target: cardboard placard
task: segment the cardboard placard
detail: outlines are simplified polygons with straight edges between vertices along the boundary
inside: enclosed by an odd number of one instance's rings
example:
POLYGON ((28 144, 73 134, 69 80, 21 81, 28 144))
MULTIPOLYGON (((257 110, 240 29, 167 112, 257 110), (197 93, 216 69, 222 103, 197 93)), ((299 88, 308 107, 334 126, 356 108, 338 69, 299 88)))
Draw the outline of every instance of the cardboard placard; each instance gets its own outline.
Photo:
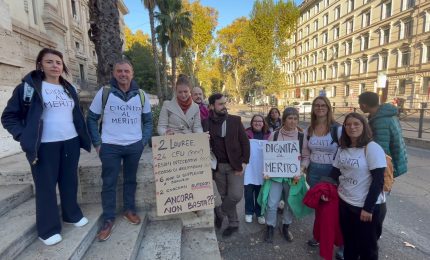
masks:
POLYGON ((264 147, 263 153, 264 163, 264 175, 268 175, 270 177, 283 177, 290 178, 295 176, 300 175, 300 157, 299 140, 293 141, 271 141, 266 143, 264 147))
POLYGON ((153 151, 153 166, 155 178, 156 190, 157 215, 160 216, 214 208, 214 200, 211 165, 210 158, 209 140, 207 134, 202 133, 200 134, 180 134, 164 136, 156 136, 152 137, 153 151))

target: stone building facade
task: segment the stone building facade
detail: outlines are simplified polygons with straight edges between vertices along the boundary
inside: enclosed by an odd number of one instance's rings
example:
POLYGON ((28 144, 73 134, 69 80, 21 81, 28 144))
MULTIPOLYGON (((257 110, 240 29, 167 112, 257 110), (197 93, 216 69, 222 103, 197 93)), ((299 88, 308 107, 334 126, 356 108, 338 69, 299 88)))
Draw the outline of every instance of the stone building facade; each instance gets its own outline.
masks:
MULTIPOLYGON (((96 75, 97 59, 94 45, 88 37, 89 19, 88 0, 0 0, 0 113, 2 112, 15 87, 24 75, 35 68, 35 60, 38 53, 44 47, 55 48, 63 53, 66 65, 70 68, 69 80, 82 90, 94 89, 96 85, 96 75)), ((20 151, 19 146, 4 129, 0 126, 0 158, 20 151)), ((123 1, 119 0, 120 25, 122 32, 122 37, 124 38, 123 30, 124 22, 123 16, 127 14, 128 10, 123 1)))
POLYGON ((321 94, 325 94, 335 106, 357 106, 358 100, 358 95, 364 91, 373 91, 379 93, 383 102, 391 102, 396 98, 405 99, 405 108, 416 108, 429 101, 430 67, 430 0, 306 0, 299 6, 301 15, 299 19, 296 33, 291 40, 292 46, 288 60, 282 67, 286 74, 287 86, 283 96, 288 102, 306 100, 310 100, 321 94))

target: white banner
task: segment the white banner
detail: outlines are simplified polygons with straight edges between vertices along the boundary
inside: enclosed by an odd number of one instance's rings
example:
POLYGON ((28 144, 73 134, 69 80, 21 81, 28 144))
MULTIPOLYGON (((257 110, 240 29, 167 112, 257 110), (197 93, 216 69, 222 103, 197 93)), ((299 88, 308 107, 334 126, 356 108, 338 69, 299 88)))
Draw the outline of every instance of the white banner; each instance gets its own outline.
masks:
POLYGON ((270 177, 285 177, 290 178, 295 176, 300 175, 300 157, 299 140, 293 141, 278 141, 268 142, 265 146, 263 151, 264 161, 264 175, 268 175, 270 177))

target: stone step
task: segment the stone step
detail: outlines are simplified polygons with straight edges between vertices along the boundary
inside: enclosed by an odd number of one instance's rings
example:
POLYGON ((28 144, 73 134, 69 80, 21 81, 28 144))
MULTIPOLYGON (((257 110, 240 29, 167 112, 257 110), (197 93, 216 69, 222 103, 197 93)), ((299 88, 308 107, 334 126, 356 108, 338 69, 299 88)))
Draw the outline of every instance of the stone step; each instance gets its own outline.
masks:
POLYGON ((31 198, 33 194, 32 186, 28 184, 21 185, 0 185, 0 216, 1 216, 8 212, 19 205, 31 198))
POLYGON ((89 219, 89 223, 83 227, 75 227, 69 224, 63 224, 61 235, 62 235, 63 239, 59 244, 52 246, 46 246, 38 239, 36 240, 21 253, 17 258, 21 260, 27 259, 30 260, 42 260, 48 259, 52 260, 57 259, 81 259, 93 241, 98 230, 102 210, 100 204, 89 204, 85 205, 82 205, 81 208, 85 216, 89 219))
POLYGON ((147 224, 148 220, 147 214, 143 212, 138 212, 138 215, 141 217, 142 221, 139 225, 133 225, 129 223, 120 215, 116 218, 114 229, 111 236, 107 241, 99 242, 96 238, 82 259, 88 260, 105 259, 112 259, 131 260, 136 258, 147 224))
POLYGON ((138 254, 137 259, 166 260, 181 260, 181 243, 182 229, 183 225, 181 220, 175 219, 176 220, 161 221, 157 221, 148 223, 140 249, 138 254))
POLYGON ((194 229, 184 229, 182 233, 181 259, 192 260, 198 260, 203 258, 206 260, 221 260, 220 252, 216 235, 214 228, 198 228, 194 229))
POLYGON ((33 197, 0 217, 0 259, 13 259, 37 238, 35 208, 35 200, 33 197))

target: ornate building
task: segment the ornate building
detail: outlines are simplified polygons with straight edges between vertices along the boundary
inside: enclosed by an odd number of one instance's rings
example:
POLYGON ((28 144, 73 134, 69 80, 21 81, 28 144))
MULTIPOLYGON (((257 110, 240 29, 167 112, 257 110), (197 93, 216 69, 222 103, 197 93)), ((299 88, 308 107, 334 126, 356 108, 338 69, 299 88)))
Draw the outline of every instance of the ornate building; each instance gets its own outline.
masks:
POLYGON ((289 102, 297 100, 310 100, 321 94, 325 94, 335 106, 357 106, 358 101, 357 96, 364 91, 373 91, 380 94, 382 101, 391 102, 395 98, 401 98, 405 100, 405 107, 415 108, 420 107, 422 102, 429 102, 430 66, 430 1, 419 0, 306 0, 299 7, 301 12, 296 33, 291 40, 293 46, 289 54, 289 59, 283 66, 288 84, 283 97, 289 102))
MULTIPOLYGON (((82 90, 96 88, 96 75, 97 59, 94 45, 88 38, 89 21, 88 0, 0 0, 0 113, 2 112, 14 88, 21 80, 24 75, 35 68, 35 59, 41 48, 46 47, 54 48, 62 52, 66 63, 70 70, 69 80, 82 90)), ((0 126, 0 157, 18 152, 19 146, 4 129, 0 126)), ((120 26, 124 28, 124 21, 123 16, 127 14, 128 10, 123 1, 119 0, 120 26)))

